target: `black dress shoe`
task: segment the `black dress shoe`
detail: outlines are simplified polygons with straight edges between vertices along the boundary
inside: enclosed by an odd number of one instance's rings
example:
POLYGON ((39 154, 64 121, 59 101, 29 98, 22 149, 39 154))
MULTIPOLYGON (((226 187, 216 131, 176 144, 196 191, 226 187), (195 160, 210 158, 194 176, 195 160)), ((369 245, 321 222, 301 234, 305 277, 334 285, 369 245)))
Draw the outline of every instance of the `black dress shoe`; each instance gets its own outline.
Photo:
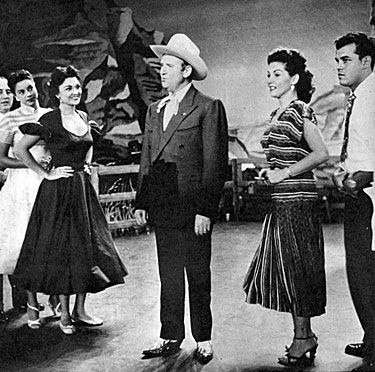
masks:
POLYGON ((180 350, 180 346, 182 341, 176 340, 164 340, 164 341, 160 346, 156 347, 152 347, 149 349, 143 350, 143 359, 147 359, 159 357, 164 357, 172 355, 176 353, 180 350))
POLYGON ((363 343, 355 343, 351 344, 348 344, 345 348, 345 354, 358 357, 363 358, 366 356, 365 349, 365 344, 363 343))
POLYGON ((195 355, 198 361, 202 364, 206 364, 213 359, 213 351, 211 342, 208 342, 205 349, 204 349, 198 345, 196 350, 195 355))
POLYGON ((8 322, 9 320, 8 316, 6 314, 2 309, 0 312, 0 324, 4 324, 8 322))
POLYGON ((375 372, 375 361, 370 361, 372 362, 365 362, 360 366, 353 369, 352 372, 375 372))

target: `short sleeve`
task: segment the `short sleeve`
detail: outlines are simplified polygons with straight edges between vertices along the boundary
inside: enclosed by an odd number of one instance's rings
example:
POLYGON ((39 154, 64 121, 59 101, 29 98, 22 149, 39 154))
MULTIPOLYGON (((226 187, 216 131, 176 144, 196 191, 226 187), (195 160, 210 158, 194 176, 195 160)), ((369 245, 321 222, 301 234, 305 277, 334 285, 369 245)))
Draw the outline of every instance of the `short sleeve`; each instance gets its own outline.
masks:
POLYGON ((293 102, 290 106, 290 108, 294 109, 296 111, 298 115, 301 119, 305 118, 309 120, 315 124, 317 124, 317 122, 314 111, 313 110, 309 105, 302 101, 297 100, 293 102))
POLYGON ((34 136, 38 136, 44 139, 45 140, 51 137, 51 135, 50 131, 39 123, 37 122, 30 122, 19 126, 20 131, 24 134, 32 135, 34 136))
POLYGON ((12 146, 13 145, 14 137, 15 132, 11 125, 10 119, 6 117, 4 117, 0 122, 0 142, 3 143, 8 144, 12 146))
POLYGON ((1 143, 5 143, 11 145, 13 144, 14 134, 14 132, 5 130, 4 129, 0 129, 0 141, 1 143))

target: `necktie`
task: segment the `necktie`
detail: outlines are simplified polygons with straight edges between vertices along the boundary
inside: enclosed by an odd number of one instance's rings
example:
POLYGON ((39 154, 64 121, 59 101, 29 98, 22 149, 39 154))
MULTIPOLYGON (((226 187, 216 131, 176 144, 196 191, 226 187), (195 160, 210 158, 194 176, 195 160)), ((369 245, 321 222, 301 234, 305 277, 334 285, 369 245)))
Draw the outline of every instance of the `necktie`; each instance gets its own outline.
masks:
POLYGON ((165 131, 173 115, 177 115, 179 106, 179 103, 177 97, 173 94, 162 99, 159 103, 157 107, 157 112, 160 113, 161 109, 165 106, 164 114, 163 119, 163 130, 165 131))
POLYGON ((353 104, 356 97, 353 92, 352 92, 349 97, 347 102, 345 114, 344 128, 344 137, 343 144, 340 157, 340 162, 344 162, 347 156, 347 150, 349 135, 349 126, 350 116, 352 112, 353 104))

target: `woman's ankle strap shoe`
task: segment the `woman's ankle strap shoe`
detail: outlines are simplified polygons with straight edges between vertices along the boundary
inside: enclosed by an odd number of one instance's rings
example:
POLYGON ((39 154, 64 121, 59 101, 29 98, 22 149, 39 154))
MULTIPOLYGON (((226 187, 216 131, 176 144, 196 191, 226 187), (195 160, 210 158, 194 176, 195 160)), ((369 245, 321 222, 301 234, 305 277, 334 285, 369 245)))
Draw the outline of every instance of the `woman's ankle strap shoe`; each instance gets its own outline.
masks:
POLYGON ((39 308, 32 306, 28 303, 27 304, 27 308, 38 313, 38 318, 34 320, 28 319, 27 323, 29 328, 35 330, 40 328, 42 324, 42 322, 40 318, 39 317, 39 308))
POLYGON ((76 330, 75 326, 71 324, 67 325, 63 325, 61 321, 59 322, 59 326, 62 332, 67 335, 71 335, 75 333, 76 331, 76 330))

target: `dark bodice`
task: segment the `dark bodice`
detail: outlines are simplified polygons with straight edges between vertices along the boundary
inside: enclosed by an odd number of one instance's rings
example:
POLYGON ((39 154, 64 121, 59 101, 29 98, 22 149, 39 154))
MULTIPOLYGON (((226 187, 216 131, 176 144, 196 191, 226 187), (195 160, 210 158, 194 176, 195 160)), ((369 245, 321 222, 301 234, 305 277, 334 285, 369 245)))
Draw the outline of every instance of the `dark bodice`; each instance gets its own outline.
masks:
MULTIPOLYGON (((30 123, 22 125, 20 128, 23 133, 34 135, 38 135, 44 138, 46 145, 50 152, 52 159, 51 164, 56 167, 63 166, 70 166, 77 170, 83 169, 85 159, 87 152, 91 147, 93 142, 88 123, 87 126, 87 131, 83 136, 78 136, 68 131, 63 127, 60 110, 55 110, 44 115, 39 119, 39 123, 30 123)), ((83 120, 87 123, 86 115, 82 112, 78 111, 83 120)))

